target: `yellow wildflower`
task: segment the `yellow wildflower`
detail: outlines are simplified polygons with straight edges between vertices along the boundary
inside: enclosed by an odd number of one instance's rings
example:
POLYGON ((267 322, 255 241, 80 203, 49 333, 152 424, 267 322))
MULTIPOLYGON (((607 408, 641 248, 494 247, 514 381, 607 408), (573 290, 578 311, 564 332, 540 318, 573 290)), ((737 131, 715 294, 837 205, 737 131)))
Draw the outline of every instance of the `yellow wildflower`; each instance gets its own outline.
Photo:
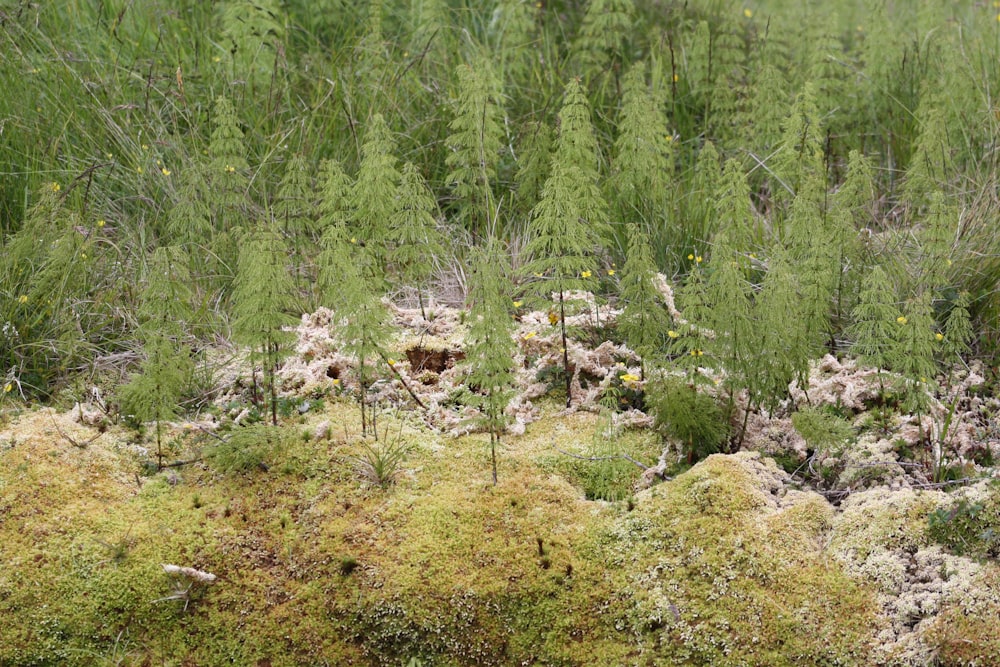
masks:
POLYGON ((87 254, 85 253, 81 253, 81 259, 87 259, 87 254))
POLYGON ((674 74, 673 76, 673 80, 675 83, 679 81, 679 76, 678 74, 674 74))
POLYGON ((356 242, 357 242, 355 237, 351 237, 350 242, 352 244, 356 244, 356 242))
POLYGON ((221 62, 221 57, 217 56, 214 56, 212 59, 214 63, 218 63, 221 62))
POLYGON ((693 261, 695 258, 696 257, 692 254, 690 254, 686 257, 689 261, 693 261))
POLYGON ((140 166, 136 168, 136 170, 138 174, 142 174, 143 172, 143 168, 140 166))
POLYGON ((26 304, 28 301, 28 296, 26 295, 23 295, 19 296, 18 301, 21 304, 26 304))
POLYGON ((679 335, 676 331, 672 330, 668 330, 667 334, 669 338, 675 339, 679 337, 679 335))
POLYGON ((146 144, 142 144, 141 147, 143 151, 145 151, 149 149, 149 146, 146 144))
POLYGON ((533 332, 529 332, 523 336, 523 340, 528 340, 536 336, 537 334, 538 333, 531 331, 533 332))
POLYGON ((98 220, 96 224, 98 228, 101 228, 105 226, 106 222, 105 220, 101 219, 102 220, 98 220))
POLYGON ((335 378, 334 380, 333 378, 332 384, 337 385, 341 384, 340 383, 340 379, 339 378, 335 378))
POLYGON ((548 315, 548 319, 550 323, 550 325, 554 325, 559 322, 559 316, 553 311, 549 311, 548 315))
POLYGON ((591 271, 587 270, 581 273, 581 277, 584 278, 590 278, 592 274, 591 271))
POLYGON ((665 139, 668 142, 672 142, 673 140, 673 136, 671 135, 667 135, 666 134, 665 139))
POLYGON ((941 333, 936 333, 935 335, 935 339, 940 342, 941 341, 944 339, 944 335, 941 333))
POLYGON ((901 315, 896 320, 898 324, 904 325, 908 322, 906 317, 901 315))
POLYGON ((49 186, 52 192, 58 192, 62 189, 60 184, 56 182, 52 182, 49 186))
POLYGON ((743 12, 744 16, 747 18, 752 18, 753 14, 752 10, 748 8, 745 8, 743 12))
POLYGON ((172 172, 164 167, 162 168, 161 169, 161 173, 165 176, 169 176, 171 173, 172 172))
POLYGON ((521 301, 513 301, 513 307, 516 308, 520 308, 523 304, 523 302, 521 301))
POLYGON ((693 349, 689 352, 691 356, 698 357, 703 356, 703 351, 700 349, 693 349))
POLYGON ((390 367, 395 366, 396 362, 395 360, 390 358, 390 359, 387 360, 387 362, 390 367))
POLYGON ((703 261, 703 257, 699 255, 695 258, 695 262, 697 263, 701 263, 703 261))
POLYGON ((636 382, 641 379, 637 376, 631 373, 627 373, 619 376, 620 380, 626 383, 636 382))
POLYGON ((234 173, 236 170, 234 166, 230 165, 226 165, 224 170, 228 173, 234 173))
POLYGON ((615 271, 614 269, 608 269, 607 271, 607 275, 612 276, 614 276, 616 272, 615 271))
POLYGON ((9 393, 11 392, 13 388, 12 383, 9 382, 5 384, 3 389, 4 393, 9 393))

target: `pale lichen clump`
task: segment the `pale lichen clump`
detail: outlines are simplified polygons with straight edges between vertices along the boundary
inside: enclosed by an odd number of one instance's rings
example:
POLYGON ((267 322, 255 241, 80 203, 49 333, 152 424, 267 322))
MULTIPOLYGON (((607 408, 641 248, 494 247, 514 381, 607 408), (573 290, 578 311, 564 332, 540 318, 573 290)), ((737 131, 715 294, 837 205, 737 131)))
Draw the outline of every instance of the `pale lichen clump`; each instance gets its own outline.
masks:
POLYGON ((838 456, 830 456, 823 461, 823 465, 840 471, 833 488, 852 491, 879 486, 888 486, 893 489, 909 487, 911 477, 916 471, 906 462, 900 462, 896 450, 898 440, 877 437, 874 433, 867 433, 848 446, 845 446, 838 456))
POLYGON ((834 520, 828 550, 846 570, 874 589, 887 622, 878 636, 879 660, 887 663, 913 666, 931 664, 936 651, 936 642, 926 635, 931 628, 942 629, 941 611, 956 605, 965 608, 995 611, 1000 603, 997 590, 982 585, 982 566, 972 560, 947 553, 939 546, 931 543, 927 535, 928 517, 935 509, 949 502, 947 495, 939 491, 892 490, 880 488, 853 494, 844 501, 840 513, 834 520))
POLYGON ((293 354, 284 361, 278 375, 282 391, 286 394, 305 395, 318 388, 328 389, 332 386, 342 385, 351 372, 355 363, 353 359, 339 352, 339 344, 331 334, 330 325, 334 313, 327 308, 320 308, 315 313, 303 315, 300 323, 295 329, 297 339, 293 354))
POLYGON ((808 444, 805 440, 794 428, 789 417, 773 417, 757 412, 753 412, 748 416, 746 434, 744 438, 744 447, 749 450, 760 452, 767 455, 775 455, 792 456, 800 463, 804 464, 808 457, 808 444))
POLYGON ((827 355, 810 365, 808 388, 804 390, 796 385, 790 387, 791 399, 799 406, 821 404, 836 405, 861 413, 876 398, 878 390, 878 372, 874 369, 859 367, 851 360, 839 361, 831 355, 827 355))
MULTIPOLYGON (((469 329, 461 309, 433 304, 423 310, 389 305, 399 334, 386 358, 376 360, 377 380, 371 384, 367 400, 386 406, 403 405, 416 397, 424 406, 423 417, 428 424, 457 436, 471 432, 478 410, 463 404, 462 398, 467 370, 462 365, 465 335, 469 329)), ((282 394, 287 397, 356 390, 354 361, 339 350, 336 312, 320 307, 316 312, 304 315, 296 329, 295 354, 285 360, 278 373, 282 394)), ((517 392, 506 410, 511 419, 506 431, 513 436, 523 434, 526 426, 540 417, 534 401, 552 391, 562 364, 562 342, 557 318, 544 311, 520 312, 515 337, 519 347, 516 359, 517 392)), ((574 397, 572 409, 595 410, 610 385, 622 373, 640 374, 637 355, 625 346, 606 341, 593 347, 572 338, 567 340, 567 351, 573 373, 570 386, 574 397)), ((567 325, 584 330, 613 323, 621 311, 607 306, 600 306, 590 292, 570 292, 565 295, 575 311, 567 314, 567 325)), ((223 386, 236 388, 223 393, 219 401, 232 401, 235 391, 253 384, 246 369, 229 363, 219 377, 223 386)), ((649 424, 648 416, 633 413, 618 420, 636 425, 649 424)))

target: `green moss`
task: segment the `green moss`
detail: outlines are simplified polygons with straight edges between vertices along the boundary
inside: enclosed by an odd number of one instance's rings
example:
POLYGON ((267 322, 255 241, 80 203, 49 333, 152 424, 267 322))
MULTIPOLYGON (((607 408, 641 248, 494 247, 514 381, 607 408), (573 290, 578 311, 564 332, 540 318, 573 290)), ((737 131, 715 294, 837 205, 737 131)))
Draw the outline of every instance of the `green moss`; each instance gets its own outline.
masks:
POLYGON ((905 490, 890 492, 884 488, 852 494, 841 506, 842 513, 836 519, 830 539, 830 549, 835 555, 849 562, 863 563, 873 552, 887 550, 915 552, 929 543, 927 532, 927 516, 943 502, 944 494, 937 492, 924 492, 905 490))
POLYGON ((822 664, 865 664, 873 649, 871 629, 876 623, 876 607, 871 596, 820 554, 820 538, 829 520, 829 512, 814 495, 805 494, 784 511, 762 489, 768 485, 752 475, 737 457, 712 456, 674 480, 638 496, 636 510, 597 535, 597 543, 610 571, 616 573, 616 607, 620 622, 630 629, 649 664, 716 665, 756 664, 779 665, 822 664))
POLYGON ((553 455, 551 459, 552 469, 565 476, 571 483, 580 488, 586 498, 592 500, 622 501, 631 495, 644 470, 631 461, 620 457, 625 455, 646 465, 654 465, 662 451, 662 444, 656 434, 649 431, 632 430, 615 433, 609 420, 602 417, 597 423, 589 446, 585 448, 575 447, 564 450, 585 458, 573 458, 561 453, 553 455))
MULTIPOLYGON (((389 493, 365 487, 348 461, 360 451, 357 441, 309 443, 291 437, 283 450, 315 475, 260 473, 225 475, 194 465, 136 483, 130 457, 93 451, 87 464, 68 446, 57 457, 37 456, 51 446, 34 439, 0 457, 6 496, 18 499, 10 520, 0 527, 6 567, 0 575, 0 636, 0 664, 93 664, 126 652, 136 664, 347 664, 400 665, 415 656, 432 665, 807 664, 865 664, 877 622, 871 598, 820 551, 833 523, 830 506, 814 494, 785 490, 781 469, 756 455, 712 456, 672 481, 636 495, 631 512, 625 506, 588 502, 557 468, 537 464, 552 459, 552 444, 569 449, 598 426, 593 413, 558 414, 543 404, 543 418, 526 435, 508 440, 499 483, 492 487, 483 436, 449 439, 403 424, 401 438, 413 444, 398 483, 389 493), (187 600, 175 599, 161 563, 197 567, 220 577, 187 600), (65 473, 69 465, 86 472, 89 485, 65 473)), ((626 433, 623 445, 656 443, 651 433, 626 433)), ((334 403, 309 419, 338 419, 341 406, 334 403)))
POLYGON ((250 471, 256 469, 267 470, 281 460, 291 439, 290 434, 277 427, 258 424, 243 428, 239 428, 232 432, 226 440, 216 444, 207 450, 206 457, 219 471, 229 473, 250 471))

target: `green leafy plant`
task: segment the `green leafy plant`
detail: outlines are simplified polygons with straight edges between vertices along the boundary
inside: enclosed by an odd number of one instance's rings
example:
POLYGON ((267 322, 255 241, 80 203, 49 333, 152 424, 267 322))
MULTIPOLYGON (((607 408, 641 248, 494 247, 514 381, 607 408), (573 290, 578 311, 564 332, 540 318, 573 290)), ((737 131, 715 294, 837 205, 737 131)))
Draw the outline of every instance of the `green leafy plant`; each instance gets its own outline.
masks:
POLYGON ((628 236, 629 240, 626 261, 621 271, 621 292, 620 301, 624 308, 617 321, 618 327, 628 345, 643 357, 642 374, 644 379, 647 361, 656 359, 664 350, 672 320, 662 304, 662 298, 652 283, 656 273, 648 238, 637 225, 630 225, 628 236))
POLYGON ((313 218, 315 213, 312 200, 313 188, 305 157, 301 154, 295 154, 286 162, 284 174, 279 184, 274 208, 275 222, 282 232, 294 256, 292 271, 295 286, 300 293, 305 293, 305 287, 313 282, 314 276, 310 276, 307 257, 310 247, 316 239, 316 224, 313 218))
POLYGON ((576 458, 571 466, 573 476, 577 478, 587 498, 616 502, 630 498, 637 480, 645 465, 635 458, 645 456, 647 452, 637 452, 634 445, 629 447, 629 442, 615 426, 614 415, 621 410, 623 401, 627 403, 626 393, 636 393, 629 385, 635 385, 634 376, 624 375, 625 381, 618 378, 610 384, 601 399, 601 412, 586 456, 576 458))
POLYGON ((445 238, 438 228, 437 205, 426 183, 415 165, 407 162, 403 169, 400 187, 400 203, 398 211, 390 220, 388 236, 394 245, 390 258, 402 281, 415 287, 422 315, 427 320, 422 290, 423 283, 431 274, 437 262, 442 262, 445 255, 445 238))
POLYGON ((585 289, 598 270, 592 254, 600 247, 605 227, 602 216, 607 207, 596 186, 596 147, 587 104, 579 81, 573 80, 567 85, 565 101, 560 116, 561 123, 557 149, 551 165, 551 170, 529 228, 530 239, 524 251, 531 259, 523 268, 527 275, 536 277, 533 288, 542 295, 556 294, 562 344, 567 406, 571 405, 572 398, 566 325, 566 290, 585 289))
POLYGON ((122 412, 142 422, 154 421, 157 465, 163 466, 163 440, 164 422, 176 418, 179 412, 178 402, 193 370, 191 349, 183 342, 185 322, 191 317, 189 280, 183 256, 176 248, 158 248, 151 258, 147 276, 147 282, 139 308, 140 315, 144 320, 140 327, 145 358, 138 373, 119 392, 122 412))
POLYGON ((516 84, 523 84, 532 71, 532 61, 537 53, 539 34, 538 20, 541 8, 535 3, 524 0, 499 0, 489 26, 489 33, 492 38, 493 52, 499 63, 498 73, 503 80, 511 81, 516 84))
POLYGON ((595 99, 601 108, 608 99, 613 99, 613 95, 618 89, 618 78, 627 55, 628 44, 636 10, 634 0, 590 0, 587 4, 580 28, 572 48, 571 55, 579 75, 596 89, 595 99))
POLYGON ((898 335, 898 329, 902 315, 897 307, 895 291, 887 273, 881 266, 874 266, 863 280, 859 300, 853 311, 854 325, 848 330, 854 339, 852 350, 861 362, 879 370, 879 379, 880 387, 884 393, 885 383, 882 371, 891 368, 895 360, 894 345, 898 335))
POLYGON ((252 92, 260 91, 266 92, 268 86, 279 73, 277 66, 284 51, 285 21, 280 3, 273 0, 228 0, 221 4, 220 13, 226 54, 230 59, 232 79, 243 79, 250 83, 252 92))
POLYGON ((215 103, 212 119, 214 127, 208 149, 208 159, 205 180, 210 192, 205 199, 211 210, 213 235, 211 249, 218 259, 219 287, 225 287, 236 270, 239 237, 246 222, 255 218, 250 214, 253 209, 248 194, 249 188, 247 151, 242 130, 232 102, 226 96, 219 96, 215 103))
POLYGON ((46 396, 63 371, 83 358, 87 341, 79 327, 88 319, 88 294, 92 286, 88 257, 93 259, 93 244, 89 237, 81 235, 77 229, 82 222, 78 215, 66 208, 60 183, 50 182, 40 188, 20 230, 7 238, 0 263, 3 289, 2 310, 2 356, 7 386, 26 398, 46 396))
POLYGON ((497 203, 494 190, 501 150, 504 138, 502 125, 503 109, 499 102, 500 84, 496 79, 489 59, 481 58, 474 63, 459 65, 456 71, 459 87, 459 97, 455 117, 448 127, 452 132, 447 139, 450 151, 444 162, 451 169, 446 178, 455 193, 457 213, 474 239, 484 239, 489 233, 496 234, 496 215, 497 203))
POLYGON ((729 435, 729 420, 727 411, 715 398, 698 389, 695 385, 674 377, 665 377, 653 381, 647 386, 646 401, 651 412, 655 417, 657 426, 666 436, 681 441, 689 464, 715 453, 720 452, 729 435))
POLYGON ((964 498, 957 499, 947 506, 939 508, 928 516, 928 536, 934 541, 945 546, 957 554, 979 559, 995 559, 1000 557, 1000 493, 993 484, 986 499, 981 502, 972 502, 964 498))
POLYGON ((384 490, 394 485, 402 472, 406 459, 412 450, 412 446, 400 438, 385 440, 379 443, 371 444, 367 442, 362 442, 362 452, 353 459, 354 468, 358 476, 366 483, 384 490))
MULTIPOLYGON (((709 309, 708 328, 714 332, 714 337, 706 341, 707 353, 725 369, 727 375, 723 382, 728 394, 728 414, 734 410, 738 393, 746 389, 751 389, 757 380, 756 362, 759 354, 760 331, 754 318, 753 305, 753 289, 744 270, 745 260, 737 251, 729 232, 725 231, 716 235, 716 247, 713 254, 710 267, 712 271, 705 286, 706 301, 709 309)), ((741 446, 749 411, 744 411, 744 426, 737 435, 736 447, 741 446)))
POLYGON ((362 435, 367 436, 369 431, 377 438, 375 419, 375 406, 368 412, 367 392, 374 378, 372 368, 368 363, 372 358, 389 360, 385 346, 392 334, 388 309, 381 299, 381 293, 375 290, 381 283, 372 276, 380 276, 381 272, 367 248, 343 238, 341 228, 331 224, 324 236, 325 249, 320 258, 320 277, 319 284, 323 301, 335 309, 335 319, 331 323, 331 328, 347 354, 354 356, 357 361, 358 400, 361 416, 362 435))
POLYGON ((831 413, 826 407, 809 407, 792 414, 792 425, 812 450, 836 456, 844 446, 853 440, 855 436, 854 430, 850 423, 838 416, 831 413))
MULTIPOLYGON (((297 306, 292 279, 285 264, 287 254, 283 238, 271 225, 258 227, 248 234, 240 256, 233 294, 233 333, 236 341, 252 348, 251 362, 260 361, 268 393, 272 424, 277 426, 277 397, 276 374, 278 365, 292 336, 291 332, 285 331, 283 327, 294 324, 296 320, 286 313, 297 306)), ((252 370, 256 401, 256 369, 252 370)))
POLYGON ((614 175, 606 181, 610 199, 616 200, 619 218, 640 223, 645 230, 665 228, 669 226, 659 224, 664 210, 668 207, 673 167, 673 136, 669 130, 666 116, 647 84, 645 63, 639 61, 630 68, 623 82, 622 105, 619 113, 618 134, 614 146, 614 175))
POLYGON ((376 113, 370 120, 366 129, 365 140, 362 146, 362 158, 354 184, 350 191, 349 206, 351 221, 350 233, 357 243, 366 248, 373 261, 371 278, 380 280, 384 269, 384 262, 388 252, 389 223, 397 214, 401 203, 399 190, 402 175, 398 169, 393 135, 387 123, 381 114, 376 113))
POLYGON ((497 464, 496 451, 500 443, 500 437, 510 420, 505 410, 514 394, 516 343, 513 338, 513 321, 509 315, 512 290, 499 247, 495 241, 476 254, 476 267, 471 293, 472 304, 470 329, 466 339, 466 364, 470 370, 465 383, 473 390, 472 403, 480 409, 481 415, 476 421, 489 432, 493 484, 497 484, 497 464))
POLYGON ((224 440, 206 449, 204 456, 213 467, 223 473, 241 473, 256 470, 268 470, 279 461, 288 444, 288 433, 279 427, 259 424, 237 428, 224 440))

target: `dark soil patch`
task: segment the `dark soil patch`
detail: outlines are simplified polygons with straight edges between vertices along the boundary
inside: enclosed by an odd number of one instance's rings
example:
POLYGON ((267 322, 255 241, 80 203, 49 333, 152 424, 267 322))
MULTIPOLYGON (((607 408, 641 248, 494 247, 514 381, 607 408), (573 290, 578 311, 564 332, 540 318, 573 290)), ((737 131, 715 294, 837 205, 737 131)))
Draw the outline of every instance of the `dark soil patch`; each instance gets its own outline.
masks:
POLYGON ((449 368, 454 367, 455 363, 465 358, 465 353, 457 350, 443 349, 430 349, 419 346, 406 349, 406 355, 411 367, 415 372, 424 371, 430 371, 434 373, 440 373, 449 368))

